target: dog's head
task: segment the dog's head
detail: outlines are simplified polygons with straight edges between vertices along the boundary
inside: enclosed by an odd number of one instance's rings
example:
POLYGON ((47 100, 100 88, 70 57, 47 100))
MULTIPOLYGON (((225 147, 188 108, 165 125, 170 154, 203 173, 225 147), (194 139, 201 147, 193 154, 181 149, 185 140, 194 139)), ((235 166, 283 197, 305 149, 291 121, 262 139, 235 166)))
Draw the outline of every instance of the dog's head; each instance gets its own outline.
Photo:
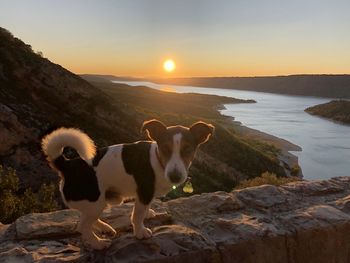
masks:
POLYGON ((146 132, 149 139, 157 142, 159 158, 164 167, 166 178, 173 184, 177 185, 186 181, 188 174, 188 170, 194 158, 197 149, 199 145, 205 143, 214 132, 214 126, 201 121, 195 123, 188 128, 180 125, 167 127, 161 122, 157 120, 150 120, 143 123, 141 131, 146 132))

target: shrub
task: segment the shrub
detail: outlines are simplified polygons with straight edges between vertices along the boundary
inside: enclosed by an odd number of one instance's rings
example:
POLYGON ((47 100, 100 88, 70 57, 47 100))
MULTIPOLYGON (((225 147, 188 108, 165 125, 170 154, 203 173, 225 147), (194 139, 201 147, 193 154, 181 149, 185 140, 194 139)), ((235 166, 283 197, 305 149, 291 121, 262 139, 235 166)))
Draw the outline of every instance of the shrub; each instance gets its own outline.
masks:
POLYGON ((297 164, 296 164, 292 166, 291 169, 291 175, 295 177, 299 175, 301 171, 301 169, 299 165, 297 164))
POLYGON ((253 179, 245 180, 239 183, 239 185, 234 189, 242 189, 244 188, 257 186, 266 184, 279 186, 280 185, 285 184, 291 182, 300 180, 300 178, 296 177, 278 177, 273 173, 265 172, 259 177, 257 177, 253 179))
POLYGON ((14 169, 5 169, 0 164, 0 222, 7 224, 12 222, 21 216, 28 213, 37 212, 47 212, 55 210, 59 208, 58 204, 55 200, 55 194, 56 188, 54 184, 47 185, 43 183, 37 193, 33 193, 31 189, 20 189, 19 184, 19 180, 14 169))

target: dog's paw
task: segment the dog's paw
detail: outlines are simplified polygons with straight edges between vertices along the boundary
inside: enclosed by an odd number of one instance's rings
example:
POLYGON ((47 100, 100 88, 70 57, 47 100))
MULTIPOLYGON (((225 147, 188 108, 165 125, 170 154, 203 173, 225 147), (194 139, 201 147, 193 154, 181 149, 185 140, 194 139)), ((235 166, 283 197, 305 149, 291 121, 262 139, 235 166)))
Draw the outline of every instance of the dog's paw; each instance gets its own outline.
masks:
POLYGON ((144 227, 140 228, 138 231, 134 231, 136 232, 134 233, 137 239, 147 239, 151 237, 152 237, 152 233, 151 229, 144 227))
POLYGON ((84 242, 85 244, 93 249, 97 250, 101 250, 106 249, 111 246, 112 242, 110 239, 99 239, 97 240, 85 240, 84 242))
POLYGON ((157 214, 153 209, 149 209, 146 217, 147 219, 154 218, 155 218, 157 214))

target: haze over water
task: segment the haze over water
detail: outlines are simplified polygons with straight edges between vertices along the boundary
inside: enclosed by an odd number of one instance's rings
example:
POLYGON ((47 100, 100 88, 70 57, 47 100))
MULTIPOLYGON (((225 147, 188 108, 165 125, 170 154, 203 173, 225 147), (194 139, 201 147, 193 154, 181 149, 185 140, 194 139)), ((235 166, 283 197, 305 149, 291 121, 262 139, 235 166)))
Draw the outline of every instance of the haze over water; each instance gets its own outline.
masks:
POLYGON ((161 90, 165 90, 183 93, 192 92, 196 93, 220 95, 225 96, 243 99, 254 99, 258 103, 250 104, 225 104, 226 109, 221 111, 222 114, 234 117, 236 121, 240 121, 245 126, 262 131, 287 140, 302 147, 302 152, 292 152, 299 157, 299 163, 303 171, 304 179, 324 179, 336 176, 350 176, 350 126, 340 124, 314 116, 310 115, 303 110, 306 108, 318 104, 330 101, 330 99, 322 98, 298 96, 283 95, 268 93, 224 89, 169 85, 157 84, 149 82, 128 82, 116 81, 120 83, 125 83, 133 86, 142 85, 161 90))

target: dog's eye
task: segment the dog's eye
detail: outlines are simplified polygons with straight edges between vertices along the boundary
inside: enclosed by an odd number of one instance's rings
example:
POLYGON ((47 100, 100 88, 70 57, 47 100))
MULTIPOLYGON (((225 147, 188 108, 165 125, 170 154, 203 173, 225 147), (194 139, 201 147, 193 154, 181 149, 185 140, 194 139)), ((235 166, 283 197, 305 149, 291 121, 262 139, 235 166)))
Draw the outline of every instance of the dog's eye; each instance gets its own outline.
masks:
POLYGON ((193 152, 193 148, 190 146, 189 145, 185 145, 182 149, 182 153, 185 155, 189 155, 193 152))

